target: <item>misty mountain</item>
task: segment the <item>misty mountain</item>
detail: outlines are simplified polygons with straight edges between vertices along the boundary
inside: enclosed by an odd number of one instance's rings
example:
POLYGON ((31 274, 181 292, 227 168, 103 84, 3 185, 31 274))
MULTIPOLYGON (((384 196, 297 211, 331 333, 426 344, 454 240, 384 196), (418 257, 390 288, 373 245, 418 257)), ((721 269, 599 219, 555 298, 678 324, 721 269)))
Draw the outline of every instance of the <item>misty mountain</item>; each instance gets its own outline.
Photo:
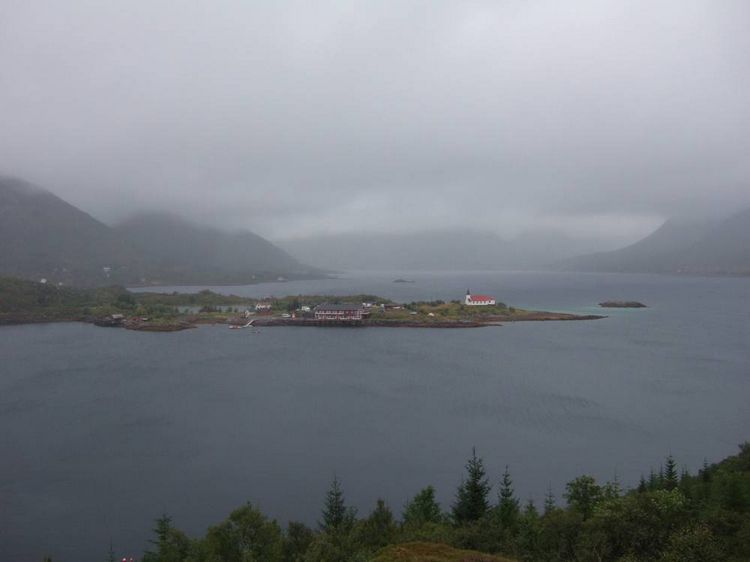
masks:
POLYGON ((562 262, 559 268, 569 270, 613 272, 639 272, 750 275, 750 208, 723 220, 713 221, 705 220, 701 221, 669 220, 652 234, 632 245, 613 251, 581 256, 562 262))
POLYGON ((0 177, 0 274, 36 280, 44 279, 69 285, 92 286, 119 284, 176 284, 247 283, 257 280, 274 279, 279 276, 307 276, 319 274, 318 270, 305 266, 263 238, 250 232, 226 233, 214 229, 198 226, 170 215, 142 215, 112 228, 49 192, 31 184, 14 178, 0 177))
POLYGON ((197 278, 205 282, 246 282, 283 275, 312 275, 320 271, 302 264, 287 253, 260 236, 248 231, 230 233, 213 228, 194 224, 175 215, 160 213, 143 213, 115 226, 114 231, 135 248, 163 276, 174 282, 194 283, 197 278))
POLYGON ((136 251, 125 242, 108 226, 49 192, 15 178, 0 177, 0 274, 38 280, 43 278, 67 284, 94 285, 116 282, 132 282, 140 278, 144 270, 144 264, 136 251))
POLYGON ((321 236, 281 241, 276 243, 299 260, 335 270, 480 270, 525 269, 539 267, 584 252, 590 252, 601 248, 599 241, 571 239, 558 234, 538 233, 526 234, 510 240, 505 240, 493 233, 485 231, 455 229, 398 234, 376 233, 358 233, 321 236))

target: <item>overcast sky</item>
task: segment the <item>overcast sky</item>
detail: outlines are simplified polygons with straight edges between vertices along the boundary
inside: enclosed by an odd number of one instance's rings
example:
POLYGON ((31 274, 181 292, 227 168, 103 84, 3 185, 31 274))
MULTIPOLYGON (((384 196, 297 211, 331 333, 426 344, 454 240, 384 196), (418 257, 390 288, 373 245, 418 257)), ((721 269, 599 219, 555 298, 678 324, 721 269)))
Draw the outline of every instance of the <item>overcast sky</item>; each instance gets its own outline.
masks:
POLYGON ((731 209, 750 203, 750 2, 714 0, 578 1, 543 0, 314 2, 204 1, 3 0, 0 4, 0 171, 36 182, 109 223, 144 208, 172 209, 200 221, 231 227, 245 227, 274 238, 356 230, 410 230, 443 226, 475 226, 507 235, 538 228, 611 238, 638 237, 670 215, 731 209))

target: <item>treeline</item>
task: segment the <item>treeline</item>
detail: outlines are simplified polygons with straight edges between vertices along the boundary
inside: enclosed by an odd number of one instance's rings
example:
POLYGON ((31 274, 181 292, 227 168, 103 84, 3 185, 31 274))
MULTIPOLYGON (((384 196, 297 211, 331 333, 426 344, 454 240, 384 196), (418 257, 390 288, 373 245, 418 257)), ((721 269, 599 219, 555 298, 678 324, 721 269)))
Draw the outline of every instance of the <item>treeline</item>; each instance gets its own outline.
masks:
POLYGON ((447 512, 437 503, 434 487, 427 486, 407 502, 398 518, 384 501, 379 499, 370 514, 359 518, 354 508, 346 504, 340 481, 334 479, 326 497, 319 522, 314 530, 301 522, 290 522, 285 530, 250 503, 233 511, 226 520, 209 528, 205 536, 194 540, 175 527, 167 515, 157 520, 152 549, 144 555, 143 562, 345 562, 389 559, 388 545, 431 542, 528 561, 624 561, 701 562, 750 560, 750 443, 744 443, 739 453, 715 465, 704 465, 696 476, 680 470, 670 455, 660 470, 643 477, 636 489, 623 491, 617 481, 600 484, 592 476, 581 476, 568 483, 559 503, 549 489, 541 506, 519 500, 514 491, 511 475, 507 466, 494 493, 482 460, 474 452, 466 465, 466 473, 447 512))
POLYGON ((77 288, 8 277, 0 277, 0 325, 29 322, 60 321, 89 321, 114 314, 122 314, 128 316, 154 317, 171 319, 179 315, 179 306, 196 307, 201 313, 222 312, 240 312, 253 307, 258 301, 270 302, 274 313, 294 312, 302 305, 313 307, 325 301, 353 303, 371 302, 388 303, 393 301, 373 295, 325 296, 321 295, 305 296, 300 295, 265 299, 219 294, 206 289, 196 293, 173 293, 132 292, 121 286, 114 286, 95 288, 77 288))

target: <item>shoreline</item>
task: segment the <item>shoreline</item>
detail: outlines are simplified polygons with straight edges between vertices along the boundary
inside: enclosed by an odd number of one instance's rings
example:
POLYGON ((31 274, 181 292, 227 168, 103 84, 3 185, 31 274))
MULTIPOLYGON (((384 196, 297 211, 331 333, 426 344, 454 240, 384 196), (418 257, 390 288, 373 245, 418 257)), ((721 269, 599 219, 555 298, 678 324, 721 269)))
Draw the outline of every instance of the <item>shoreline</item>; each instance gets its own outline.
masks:
MULTIPOLYGON (((276 327, 348 328, 418 328, 457 329, 491 327, 499 327, 507 323, 530 322, 546 322, 600 320, 608 317, 603 315, 580 315, 569 313, 538 311, 531 311, 523 316, 497 315, 480 320, 434 320, 426 321, 367 319, 355 322, 341 322, 323 321, 305 318, 256 317, 251 328, 276 327)), ((103 328, 118 328, 135 331, 160 332, 173 332, 187 330, 207 325, 238 326, 248 319, 230 318, 212 318, 188 316, 168 322, 150 322, 135 318, 129 318, 118 324, 100 324, 98 319, 77 317, 59 318, 24 316, 15 318, 0 317, 0 326, 11 326, 75 322, 94 325, 103 328)))

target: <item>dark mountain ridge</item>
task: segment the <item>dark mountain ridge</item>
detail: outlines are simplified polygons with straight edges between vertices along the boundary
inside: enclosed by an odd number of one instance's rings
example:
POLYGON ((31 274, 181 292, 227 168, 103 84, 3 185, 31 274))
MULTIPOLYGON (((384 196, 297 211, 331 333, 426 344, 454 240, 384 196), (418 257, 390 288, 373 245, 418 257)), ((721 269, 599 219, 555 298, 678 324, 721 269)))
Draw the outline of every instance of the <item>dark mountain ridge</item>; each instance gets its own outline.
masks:
POLYGON ((306 276, 319 274, 320 270, 303 265, 287 253, 260 236, 249 231, 237 232, 225 232, 215 228, 194 224, 178 216, 164 213, 146 213, 136 215, 114 227, 114 231, 121 239, 126 240, 151 264, 173 283, 192 283, 191 279, 198 278, 210 283, 231 283, 235 278, 249 282, 261 279, 272 279, 278 276, 306 276))
POLYGON ((145 270, 145 264, 134 248, 124 241, 108 226, 49 192, 18 179, 0 177, 0 274, 38 280, 43 278, 67 284, 96 285, 114 282, 131 282, 141 278, 145 270))
POLYGON ((46 190, 18 179, 0 176, 0 275, 81 286, 164 284, 248 283, 285 277, 319 276, 322 272, 302 264, 263 238, 251 232, 225 233, 218 230, 199 226, 170 215, 151 214, 139 216, 112 228, 46 190))

